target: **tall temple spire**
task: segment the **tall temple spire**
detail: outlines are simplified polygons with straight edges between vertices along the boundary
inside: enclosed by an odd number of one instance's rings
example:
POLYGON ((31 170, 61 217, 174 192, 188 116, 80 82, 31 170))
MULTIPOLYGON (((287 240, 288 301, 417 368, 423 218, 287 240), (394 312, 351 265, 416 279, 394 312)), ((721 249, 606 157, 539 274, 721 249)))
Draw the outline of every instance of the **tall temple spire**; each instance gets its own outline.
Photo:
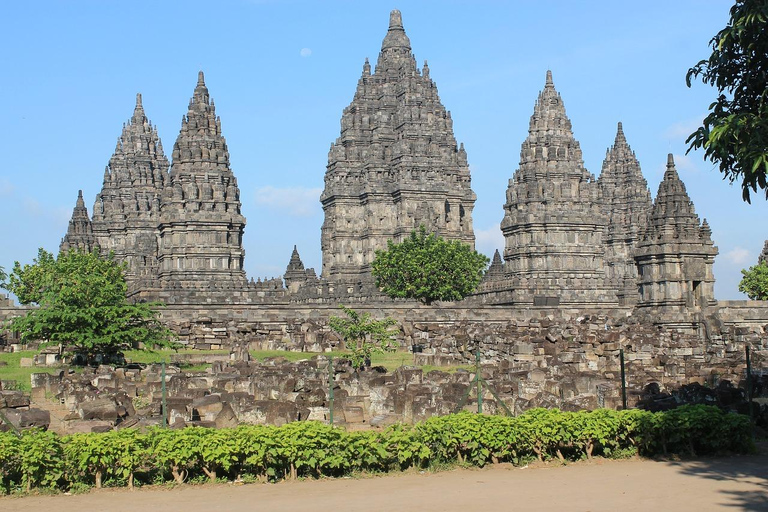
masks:
POLYGON ((522 145, 519 166, 509 183, 501 228, 505 238, 504 267, 517 301, 551 305, 562 303, 588 305, 602 300, 610 303, 613 299, 606 290, 604 279, 602 236, 606 219, 601 210, 599 190, 593 176, 584 168, 580 146, 573 136, 571 122, 566 113, 562 98, 555 88, 551 71, 547 71, 544 88, 539 94, 530 120, 528 136, 522 145))
POLYGON ((442 104, 426 63, 423 73, 419 73, 403 26, 400 11, 391 12, 389 27, 382 45, 375 71, 371 74, 369 65, 365 64, 353 99, 342 115, 340 136, 330 149, 323 193, 321 197, 325 218, 321 235, 324 277, 354 281, 370 278, 369 267, 377 249, 385 248, 388 240, 401 240, 421 224, 447 238, 475 244, 471 218, 475 197, 471 189, 466 153, 458 144, 454 136, 451 116, 442 104))
POLYGON ((90 252, 97 248, 98 244, 95 239, 91 222, 83 198, 82 190, 79 190, 75 206, 69 223, 67 232, 60 244, 59 252, 65 252, 73 249, 83 252, 90 252))
POLYGON ((244 251, 241 242, 246 219, 242 216, 237 182, 229 166, 229 156, 226 141, 222 135, 220 119, 216 115, 214 103, 210 98, 202 70, 200 70, 187 115, 182 119, 181 129, 173 148, 171 171, 162 195, 160 222, 159 277, 166 284, 173 282, 188 287, 205 287, 213 280, 246 283, 243 268, 244 251))
POLYGON ((169 163, 163 151, 161 142, 156 129, 147 117, 144 109, 142 95, 138 92, 132 116, 124 125, 113 154, 105 170, 102 187, 96 198, 93 209, 93 230, 98 243, 113 252, 117 260, 127 264, 126 278, 130 289, 138 279, 153 279, 157 270, 157 251, 156 230, 159 216, 160 198, 167 179, 169 163))
POLYGON ((654 310, 661 308, 668 312, 690 315, 700 308, 714 304, 714 278, 712 267, 718 251, 713 244, 708 224, 700 222, 688 193, 676 170, 673 155, 669 153, 664 178, 660 184, 647 226, 635 252, 635 260, 640 274, 640 296, 639 307, 654 310))
POLYGON ((636 282, 637 271, 633 256, 643 228, 647 223, 652 204, 650 191, 643 175, 638 161, 627 142, 622 125, 619 121, 614 144, 607 151, 598 183, 602 197, 602 209, 607 218, 607 225, 604 236, 605 252, 606 276, 610 284, 619 290, 619 299, 622 304, 635 304, 639 298, 636 282))

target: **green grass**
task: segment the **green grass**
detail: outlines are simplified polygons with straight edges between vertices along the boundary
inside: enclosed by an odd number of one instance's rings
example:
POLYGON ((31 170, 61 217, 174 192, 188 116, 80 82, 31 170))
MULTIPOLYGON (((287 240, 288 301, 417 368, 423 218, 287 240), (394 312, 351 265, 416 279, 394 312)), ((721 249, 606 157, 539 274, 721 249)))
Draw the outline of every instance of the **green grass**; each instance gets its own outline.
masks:
POLYGON ((36 373, 54 373, 58 369, 54 367, 30 367, 20 368, 20 362, 21 358, 30 358, 35 356, 39 352, 29 350, 10 353, 6 352, 0 352, 0 361, 6 362, 8 366, 0 366, 0 380, 15 380, 20 390, 31 392, 31 374, 36 373))

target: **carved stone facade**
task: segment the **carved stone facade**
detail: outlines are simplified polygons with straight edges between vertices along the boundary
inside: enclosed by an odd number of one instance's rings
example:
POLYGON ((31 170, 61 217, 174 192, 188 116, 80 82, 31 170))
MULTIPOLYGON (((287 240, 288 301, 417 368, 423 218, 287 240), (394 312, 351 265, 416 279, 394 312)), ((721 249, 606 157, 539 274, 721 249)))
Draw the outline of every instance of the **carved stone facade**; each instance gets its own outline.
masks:
POLYGON ((711 240, 711 231, 706 220, 700 222, 693 205, 675 168, 673 155, 669 153, 664 178, 660 185, 648 224, 639 242, 635 255, 639 273, 640 301, 637 308, 642 314, 651 316, 653 321, 663 321, 672 325, 679 317, 682 328, 695 315, 715 305, 713 263, 718 251, 711 240))
POLYGON ((519 167, 509 183, 501 228, 505 238, 505 275, 510 287, 518 293, 514 298, 514 303, 556 306, 560 304, 617 303, 616 291, 606 288, 603 237, 608 222, 601 203, 600 190, 594 176, 585 169, 579 144, 574 138, 570 121, 566 114, 563 102, 553 83, 552 74, 548 70, 545 85, 536 102, 529 126, 529 135, 522 145, 519 167))
POLYGON ((173 150, 171 171, 162 196, 159 229, 159 277, 161 281, 170 281, 188 287, 208 288, 210 282, 230 281, 244 286, 246 282, 243 266, 244 254, 241 241, 246 219, 242 215, 237 182, 230 168, 228 149, 221 130, 221 121, 217 116, 201 70, 187 114, 182 120, 182 126, 173 150))
POLYGON ((764 244, 763 250, 762 251, 758 259, 758 264, 768 264, 768 239, 764 244))
POLYGON ((341 121, 341 134, 330 149, 323 193, 321 197, 325 218, 322 229, 322 278, 353 282, 365 279, 377 249, 385 249, 389 240, 400 241, 421 224, 445 238, 459 240, 474 245, 472 213, 476 197, 470 187, 470 175, 465 149, 456 143, 450 114, 441 103, 435 84, 430 77, 427 63, 419 70, 403 27, 400 11, 391 12, 389 29, 384 39, 374 73, 366 59, 353 101, 344 111, 341 121))
POLYGON ((126 278, 130 285, 155 278, 158 270, 157 239, 162 191, 168 179, 168 162, 156 129, 149 121, 143 108, 141 95, 137 94, 135 110, 132 117, 124 127, 105 172, 102 188, 96 199, 93 210, 93 225, 98 244, 106 252, 113 252, 117 260, 127 263, 126 278))
POLYGON ((90 219, 83 199, 82 190, 79 190, 77 199, 72 216, 69 222, 67 232, 61 242, 59 250, 63 252, 71 250, 77 250, 85 252, 90 252, 98 247, 94 234, 92 223, 90 219))
POLYGON ((651 195, 637 159, 627 142, 623 130, 620 122, 614 144, 607 152, 598 182, 601 194, 602 209, 607 221, 603 237, 605 252, 604 258, 607 284, 616 290, 620 304, 636 304, 639 299, 634 251, 644 228, 647 224, 652 205, 651 195))

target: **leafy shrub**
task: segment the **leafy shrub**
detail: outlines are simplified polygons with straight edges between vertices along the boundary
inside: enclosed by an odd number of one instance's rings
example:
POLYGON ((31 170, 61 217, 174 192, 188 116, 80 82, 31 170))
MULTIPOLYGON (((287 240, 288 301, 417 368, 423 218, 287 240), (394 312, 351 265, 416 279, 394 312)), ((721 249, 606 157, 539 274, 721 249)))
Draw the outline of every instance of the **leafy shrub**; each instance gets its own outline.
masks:
POLYGON ((639 410, 619 411, 605 410, 570 412, 535 408, 515 418, 464 413, 431 418, 414 426, 397 424, 382 431, 351 432, 316 422, 296 422, 281 426, 242 425, 233 429, 214 429, 191 427, 179 430, 155 429, 145 434, 129 429, 101 434, 78 434, 60 437, 49 432, 29 431, 20 438, 0 431, 0 481, 6 493, 18 488, 56 488, 61 485, 80 490, 90 485, 133 486, 136 473, 148 482, 177 484, 225 478, 246 481, 280 480, 284 478, 336 476, 362 471, 383 472, 417 467, 439 467, 456 463, 477 466, 500 462, 523 463, 531 458, 569 460, 599 456, 621 457, 638 453, 645 455, 674 453, 707 454, 726 451, 745 452, 752 450, 751 426, 747 417, 722 412, 713 406, 684 406, 665 413, 653 413, 639 410))

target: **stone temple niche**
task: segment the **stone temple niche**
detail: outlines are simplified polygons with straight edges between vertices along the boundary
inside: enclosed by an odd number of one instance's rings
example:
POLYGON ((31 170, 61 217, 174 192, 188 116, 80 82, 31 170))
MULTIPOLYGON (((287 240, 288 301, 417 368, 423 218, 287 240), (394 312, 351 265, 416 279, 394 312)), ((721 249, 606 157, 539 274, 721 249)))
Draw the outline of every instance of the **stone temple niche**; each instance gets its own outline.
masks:
POLYGON ((474 246, 472 212, 476 197, 470 186, 470 175, 465 149, 455 141, 451 116, 442 104, 426 63, 419 69, 403 26, 400 12, 396 10, 390 13, 390 22, 374 71, 366 58, 352 103, 343 111, 340 136, 331 146, 321 201, 325 216, 321 234, 323 278, 354 282, 369 279, 370 265, 377 249, 385 249, 388 240, 401 241, 421 224, 445 238, 459 240, 474 246))

